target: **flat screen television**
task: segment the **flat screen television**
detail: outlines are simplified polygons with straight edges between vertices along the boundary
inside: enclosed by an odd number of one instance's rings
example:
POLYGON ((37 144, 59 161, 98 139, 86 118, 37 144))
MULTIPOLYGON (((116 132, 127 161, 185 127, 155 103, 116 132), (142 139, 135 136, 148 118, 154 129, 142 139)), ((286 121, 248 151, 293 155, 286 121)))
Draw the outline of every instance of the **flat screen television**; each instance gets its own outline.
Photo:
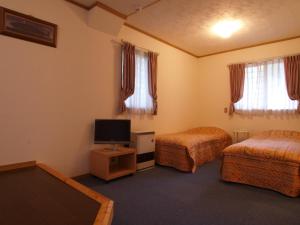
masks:
POLYGON ((110 119, 96 119, 95 122, 94 143, 97 144, 129 144, 130 142, 131 122, 130 120, 110 119))

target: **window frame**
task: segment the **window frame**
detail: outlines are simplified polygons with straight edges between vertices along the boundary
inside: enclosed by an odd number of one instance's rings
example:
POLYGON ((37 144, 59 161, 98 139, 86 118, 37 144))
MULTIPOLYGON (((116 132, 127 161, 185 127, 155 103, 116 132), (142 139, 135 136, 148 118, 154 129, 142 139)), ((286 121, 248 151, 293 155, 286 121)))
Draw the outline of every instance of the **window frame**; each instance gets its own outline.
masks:
MULTIPOLYGON (((129 97, 125 100, 125 104, 128 112, 136 114, 152 114, 153 110, 153 101, 151 95, 150 97, 149 88, 149 75, 148 62, 149 58, 147 54, 148 53, 144 51, 139 49, 135 49, 135 86, 133 95, 129 97), (138 63, 138 57, 143 57, 147 58, 147 63, 143 62, 141 63, 145 65, 141 65, 138 63), (134 104, 134 99, 141 98, 141 94, 144 99, 140 102, 138 103, 143 104, 142 108, 136 101, 134 104), (137 88, 147 88, 147 90, 145 94, 145 90, 137 90, 137 88), (138 86, 142 83, 140 82, 147 82, 142 87, 138 86), (148 71, 144 74, 139 74, 141 73, 143 69, 148 71), (143 67, 144 68, 139 68, 139 67, 143 67), (137 94, 138 96, 134 95, 137 94), (147 106, 148 103, 148 108, 147 106)), ((123 70, 122 68, 122 72, 123 74, 123 70)), ((123 59, 122 62, 123 64, 123 59)))
POLYGON ((284 67, 284 63, 282 58, 275 58, 270 60, 254 63, 250 63, 246 64, 245 71, 245 78, 243 90, 243 96, 238 102, 234 103, 235 112, 243 114, 244 113, 279 113, 283 112, 285 113, 292 112, 296 112, 297 108, 297 101, 289 98, 286 87, 285 72, 284 67), (274 95, 270 94, 270 82, 276 82, 276 78, 279 83, 277 84, 281 91, 282 91, 280 95, 276 94, 281 98, 281 108, 273 107, 268 107, 273 104, 274 104, 274 100, 272 103, 271 101, 276 95, 274 91, 273 92, 274 95), (260 81, 263 85, 260 87, 258 86, 262 84, 253 84, 253 79, 249 78, 251 75, 249 71, 251 66, 253 71, 256 67, 256 72, 252 75, 257 77, 257 83, 260 81), (259 101, 263 104, 261 107, 257 107, 258 105, 249 106, 249 100, 252 98, 248 95, 252 95, 253 102, 252 103, 256 101, 257 105, 259 101), (258 92, 256 98, 255 100, 255 94, 250 93, 254 90, 250 88, 248 82, 252 82, 253 87, 251 87, 256 89, 254 91, 258 92), (265 98, 266 101, 256 100, 260 98, 265 98), (277 72, 273 71, 276 70, 272 67, 277 67, 277 72), (263 88, 262 90, 258 89, 263 88), (290 108, 286 107, 289 106, 290 108))

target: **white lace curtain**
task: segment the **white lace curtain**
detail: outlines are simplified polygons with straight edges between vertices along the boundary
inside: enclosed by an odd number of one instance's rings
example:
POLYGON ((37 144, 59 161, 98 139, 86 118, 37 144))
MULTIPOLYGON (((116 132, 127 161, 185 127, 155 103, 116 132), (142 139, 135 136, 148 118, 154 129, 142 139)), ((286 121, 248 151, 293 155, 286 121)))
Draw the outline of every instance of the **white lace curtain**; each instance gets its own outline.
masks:
POLYGON ((256 113, 265 112, 289 112, 297 110, 297 101, 293 101, 288 97, 285 76, 284 66, 283 59, 280 58, 258 63, 247 64, 245 70, 245 75, 244 90, 242 99, 235 104, 235 108, 237 112, 258 112, 256 113))
POLYGON ((142 114, 145 113, 151 113, 153 109, 153 103, 152 98, 149 93, 148 76, 148 57, 147 53, 144 52, 137 49, 136 48, 135 57, 135 85, 134 94, 128 98, 125 102, 126 106, 130 112, 142 114))

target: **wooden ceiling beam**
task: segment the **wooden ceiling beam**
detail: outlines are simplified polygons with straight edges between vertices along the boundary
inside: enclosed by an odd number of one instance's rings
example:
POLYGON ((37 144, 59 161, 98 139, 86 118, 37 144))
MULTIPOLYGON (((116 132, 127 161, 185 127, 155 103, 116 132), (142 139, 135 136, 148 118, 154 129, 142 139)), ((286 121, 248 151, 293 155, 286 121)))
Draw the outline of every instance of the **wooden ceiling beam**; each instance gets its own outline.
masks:
POLYGON ((285 41, 296 39, 300 38, 300 35, 296 36, 294 36, 286 38, 279 39, 265 42, 257 43, 258 44, 249 45, 237 48, 221 51, 208 54, 203 55, 199 55, 198 58, 201 58, 216 55, 230 52, 235 51, 242 50, 244 49, 256 47, 264 45, 272 44, 285 41))

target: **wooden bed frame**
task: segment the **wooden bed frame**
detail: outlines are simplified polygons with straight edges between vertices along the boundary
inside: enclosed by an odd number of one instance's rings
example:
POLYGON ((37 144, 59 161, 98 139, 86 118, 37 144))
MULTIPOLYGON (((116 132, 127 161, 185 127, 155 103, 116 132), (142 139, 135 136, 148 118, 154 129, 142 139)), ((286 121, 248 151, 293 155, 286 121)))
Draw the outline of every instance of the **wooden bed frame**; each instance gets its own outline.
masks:
POLYGON ((36 161, 28 161, 30 162, 25 162, 13 164, 8 165, 0 166, 0 172, 4 172, 14 170, 26 168, 31 167, 38 167, 49 174, 58 179, 67 185, 80 192, 97 202, 101 205, 94 222, 93 225, 111 225, 113 216, 113 201, 102 195, 94 191, 79 183, 72 179, 65 176, 59 172, 44 164, 40 163, 36 163, 36 161))
POLYGON ((255 135, 248 139, 230 146, 223 150, 223 159, 221 173, 222 180, 230 182, 245 184, 276 191, 291 197, 298 197, 300 194, 300 132, 291 130, 266 130, 255 135))
POLYGON ((273 190, 281 193, 290 197, 298 197, 300 194, 300 184, 299 169, 300 167, 298 163, 278 161, 278 160, 265 159, 261 159, 253 157, 228 155, 224 155, 222 163, 221 172, 221 178, 223 181, 237 183, 245 184, 257 187, 273 190))

